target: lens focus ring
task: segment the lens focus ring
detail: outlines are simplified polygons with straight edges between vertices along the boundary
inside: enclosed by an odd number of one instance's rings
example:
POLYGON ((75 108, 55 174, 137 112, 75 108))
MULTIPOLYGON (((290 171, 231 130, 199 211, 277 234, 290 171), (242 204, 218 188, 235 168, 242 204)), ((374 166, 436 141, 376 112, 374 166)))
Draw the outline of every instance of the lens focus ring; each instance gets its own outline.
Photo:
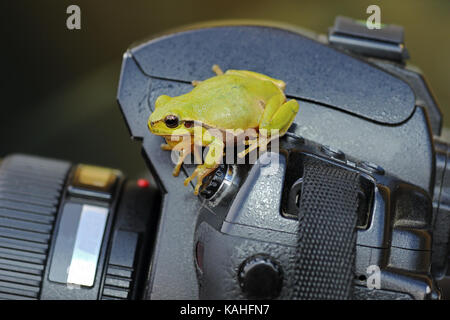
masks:
POLYGON ((60 199, 63 189, 67 174, 70 168, 70 163, 62 161, 22 155, 13 155, 4 159, 0 166, 0 248, 0 276, 4 275, 6 277, 0 277, 0 299, 39 299, 45 266, 47 259, 49 246, 60 199))

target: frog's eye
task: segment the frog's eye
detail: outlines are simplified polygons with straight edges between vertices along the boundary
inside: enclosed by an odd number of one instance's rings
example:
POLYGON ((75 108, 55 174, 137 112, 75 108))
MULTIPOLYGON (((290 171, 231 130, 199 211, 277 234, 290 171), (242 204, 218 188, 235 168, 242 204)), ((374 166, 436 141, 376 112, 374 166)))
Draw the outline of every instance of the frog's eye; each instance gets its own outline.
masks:
POLYGON ((169 128, 176 128, 178 126, 179 122, 179 120, 177 116, 173 115, 169 115, 164 118, 165 125, 169 128))

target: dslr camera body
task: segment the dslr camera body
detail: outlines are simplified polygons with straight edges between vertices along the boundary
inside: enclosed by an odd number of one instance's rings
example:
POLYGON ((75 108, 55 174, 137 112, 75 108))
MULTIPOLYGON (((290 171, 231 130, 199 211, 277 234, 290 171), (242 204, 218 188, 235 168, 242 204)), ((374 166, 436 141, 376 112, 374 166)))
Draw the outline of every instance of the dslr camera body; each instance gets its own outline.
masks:
POLYGON ((420 71, 405 64, 408 54, 403 41, 403 28, 391 25, 373 31, 348 18, 338 17, 326 37, 287 26, 246 22, 193 26, 146 42, 129 49, 124 55, 118 91, 118 101, 132 138, 142 142, 142 151, 158 187, 127 181, 119 171, 21 155, 8 156, 0 166, 0 203, 4 203, 0 223, 0 282, 0 296, 6 298, 75 299, 434 299, 447 298, 450 184, 447 162, 449 144, 441 139, 442 115, 420 71), (216 63, 225 69, 245 69, 263 73, 286 82, 286 96, 299 102, 300 110, 288 132, 279 142, 279 150, 261 153, 254 164, 222 164, 208 179, 197 198, 190 188, 183 188, 180 181, 192 173, 194 166, 184 165, 178 179, 172 176, 173 164, 170 153, 161 151, 162 138, 149 133, 147 122, 157 97, 163 94, 174 96, 190 92, 192 81, 210 78, 210 67, 216 63), (336 212, 352 212, 352 221, 344 221, 336 212))

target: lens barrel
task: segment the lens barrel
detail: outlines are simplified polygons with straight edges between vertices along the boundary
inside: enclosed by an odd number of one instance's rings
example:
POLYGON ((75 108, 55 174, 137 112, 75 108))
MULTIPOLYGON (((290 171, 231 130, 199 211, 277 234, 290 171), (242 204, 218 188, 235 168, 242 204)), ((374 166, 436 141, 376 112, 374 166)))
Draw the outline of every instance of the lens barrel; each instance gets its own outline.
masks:
POLYGON ((154 230, 157 222, 159 201, 156 189, 150 186, 140 186, 133 181, 126 181, 118 170, 86 165, 73 165, 68 162, 25 155, 10 155, 0 163, 0 299, 138 299, 141 295, 141 285, 148 269, 154 230))

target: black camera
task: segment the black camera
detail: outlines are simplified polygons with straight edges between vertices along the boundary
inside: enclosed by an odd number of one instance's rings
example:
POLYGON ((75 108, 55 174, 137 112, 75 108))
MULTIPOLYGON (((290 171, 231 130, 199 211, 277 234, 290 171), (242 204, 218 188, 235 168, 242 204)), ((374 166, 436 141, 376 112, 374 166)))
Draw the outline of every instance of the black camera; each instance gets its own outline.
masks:
MULTIPOLYGON (((142 141, 142 151, 158 187, 142 181, 127 181, 120 171, 15 154, 4 159, 0 167, 0 298, 30 299, 440 299, 448 297, 448 262, 449 218, 447 159, 449 144, 441 139, 442 115, 420 72, 404 63, 408 55, 403 39, 403 28, 391 25, 372 30, 348 18, 338 17, 326 37, 283 25, 243 22, 203 25, 180 30, 133 47, 124 54, 118 93, 118 101, 132 138, 142 141), (182 177, 174 178, 170 152, 161 151, 162 138, 149 133, 147 122, 157 97, 163 94, 176 96, 192 90, 191 81, 209 78, 214 63, 226 69, 243 69, 264 73, 287 82, 286 96, 299 102, 300 110, 287 133, 279 140, 279 150, 261 153, 254 164, 222 164, 207 180, 197 198, 192 189, 182 187, 182 177)), ((192 173, 194 165, 183 165, 180 175, 186 178, 192 173)))

